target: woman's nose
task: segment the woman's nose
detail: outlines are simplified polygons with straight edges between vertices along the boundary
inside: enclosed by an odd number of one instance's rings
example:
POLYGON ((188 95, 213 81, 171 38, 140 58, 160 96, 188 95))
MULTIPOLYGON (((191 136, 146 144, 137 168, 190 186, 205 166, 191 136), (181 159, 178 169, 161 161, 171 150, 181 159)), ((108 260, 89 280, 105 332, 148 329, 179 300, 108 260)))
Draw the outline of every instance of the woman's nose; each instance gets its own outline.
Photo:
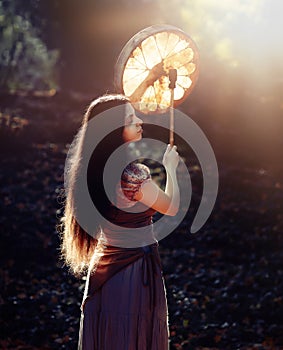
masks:
POLYGON ((143 122, 140 118, 136 117, 134 123, 138 126, 143 124, 143 122))

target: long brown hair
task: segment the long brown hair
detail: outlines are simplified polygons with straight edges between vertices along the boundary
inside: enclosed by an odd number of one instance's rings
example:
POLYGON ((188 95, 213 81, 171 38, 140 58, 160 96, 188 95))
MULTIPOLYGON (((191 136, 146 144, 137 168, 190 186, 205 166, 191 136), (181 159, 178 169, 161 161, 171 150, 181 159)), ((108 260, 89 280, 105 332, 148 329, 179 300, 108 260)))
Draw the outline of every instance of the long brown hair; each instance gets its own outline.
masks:
MULTIPOLYGON (((61 256, 65 263, 75 275, 79 276, 85 273, 97 248, 98 239, 87 233, 78 223, 75 216, 74 189, 75 182, 80 173, 82 154, 88 122, 97 115, 109 109, 120 105, 124 105, 129 102, 125 96, 116 94, 102 96, 92 101, 87 110, 82 121, 82 125, 74 139, 72 146, 68 154, 68 163, 65 167, 65 178, 68 174, 68 190, 65 194, 64 208, 64 212, 59 230, 61 238, 61 256)), ((103 186, 102 168, 108 157, 115 148, 123 143, 122 136, 123 127, 111 134, 111 139, 107 138, 97 146, 98 150, 95 157, 92 156, 89 165, 89 169, 92 170, 92 176, 88 178, 88 187, 93 201, 101 203, 105 202, 105 194, 103 186)), ((98 233, 100 229, 99 223, 96 223, 98 233)))

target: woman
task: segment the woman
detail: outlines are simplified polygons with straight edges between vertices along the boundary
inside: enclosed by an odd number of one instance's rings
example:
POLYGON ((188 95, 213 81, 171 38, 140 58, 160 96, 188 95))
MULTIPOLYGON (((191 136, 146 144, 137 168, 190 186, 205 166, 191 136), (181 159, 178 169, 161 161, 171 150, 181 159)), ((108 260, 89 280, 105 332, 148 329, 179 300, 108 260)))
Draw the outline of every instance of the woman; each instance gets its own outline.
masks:
MULTIPOLYGON (((113 188, 111 200, 106 196, 103 180, 103 172, 106 163, 112 153, 122 145, 127 150, 128 146, 142 139, 142 120, 135 115, 135 110, 124 95, 107 95, 99 98, 91 103, 84 117, 82 126, 75 139, 67 163, 68 189, 66 197, 61 249, 63 257, 76 275, 81 275, 88 269, 87 280, 83 299, 79 343, 79 349, 88 350, 161 350, 168 349, 168 329, 167 306, 157 242, 152 231, 152 216, 156 211, 172 216, 177 213, 179 206, 179 190, 176 177, 176 169, 180 158, 175 147, 168 146, 162 158, 167 177, 165 191, 161 190, 151 178, 149 169, 145 165, 133 162, 127 165, 123 171, 120 182, 113 188), (87 177, 89 193, 96 208, 105 219, 105 222, 96 223, 96 232, 87 233, 79 224, 75 215, 75 188, 76 180, 80 173, 87 132, 91 119, 114 108, 116 118, 121 118, 121 127, 115 129, 96 146, 88 165, 87 177), (137 231, 133 245, 129 240, 137 231), (125 248, 125 236, 129 245, 125 248), (141 241, 137 244, 137 236, 141 241)), ((126 157, 126 150, 122 155, 126 157)))

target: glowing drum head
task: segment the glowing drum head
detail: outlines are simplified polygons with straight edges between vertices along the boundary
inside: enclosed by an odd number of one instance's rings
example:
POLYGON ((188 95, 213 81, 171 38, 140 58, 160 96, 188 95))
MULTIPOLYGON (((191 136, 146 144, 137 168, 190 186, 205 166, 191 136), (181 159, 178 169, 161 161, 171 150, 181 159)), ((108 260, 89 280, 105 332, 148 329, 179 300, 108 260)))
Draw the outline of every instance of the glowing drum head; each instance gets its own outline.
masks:
POLYGON ((182 103, 191 92, 197 80, 199 72, 199 56, 197 48, 192 39, 184 32, 176 27, 169 25, 156 25, 144 29, 130 39, 121 52, 116 64, 115 71, 115 85, 118 92, 126 95, 133 102, 136 109, 145 114, 154 113, 165 113, 170 106, 169 72, 172 68, 177 70, 177 77, 176 86, 174 90, 174 107, 182 103))

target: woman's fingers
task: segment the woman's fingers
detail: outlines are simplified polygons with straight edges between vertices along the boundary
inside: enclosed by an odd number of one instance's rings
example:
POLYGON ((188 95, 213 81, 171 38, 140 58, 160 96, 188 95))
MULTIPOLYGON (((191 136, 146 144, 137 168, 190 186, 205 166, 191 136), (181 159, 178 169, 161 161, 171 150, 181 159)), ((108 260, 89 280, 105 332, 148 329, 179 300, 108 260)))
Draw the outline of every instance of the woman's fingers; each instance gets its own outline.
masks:
POLYGON ((174 144, 172 148, 170 144, 167 145, 167 150, 170 150, 168 151, 172 150, 176 150, 177 148, 176 144, 175 146, 174 144))
POLYGON ((163 159, 163 165, 166 166, 172 166, 175 168, 177 167, 179 160, 179 153, 175 150, 177 150, 177 146, 175 144, 172 148, 170 144, 166 146, 168 147, 167 148, 164 154, 163 159))
POLYGON ((179 156, 179 153, 177 151, 177 147, 175 144, 172 148, 170 145, 170 143, 167 147, 166 152, 165 150, 164 156, 166 156, 170 154, 174 155, 173 154, 175 153, 175 155, 179 156), (170 152, 174 151, 173 152, 173 153, 170 152))

